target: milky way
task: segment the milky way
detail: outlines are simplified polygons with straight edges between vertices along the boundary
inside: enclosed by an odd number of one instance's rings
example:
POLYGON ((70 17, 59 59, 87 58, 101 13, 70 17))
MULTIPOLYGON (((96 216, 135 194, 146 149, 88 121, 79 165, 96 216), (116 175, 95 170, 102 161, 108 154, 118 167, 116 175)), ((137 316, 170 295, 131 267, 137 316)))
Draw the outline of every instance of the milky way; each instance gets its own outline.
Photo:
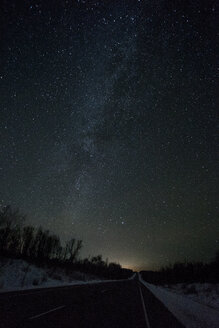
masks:
POLYGON ((57 1, 31 1, 3 1, 1 5, 1 20, 0 121, 1 134, 0 153, 0 199, 2 204, 10 204, 27 214, 27 221, 37 226, 41 225, 60 235, 63 241, 72 236, 84 239, 83 256, 99 254, 130 268, 155 268, 170 262, 185 260, 211 260, 218 247, 217 167, 216 72, 216 6, 214 1, 57 1))

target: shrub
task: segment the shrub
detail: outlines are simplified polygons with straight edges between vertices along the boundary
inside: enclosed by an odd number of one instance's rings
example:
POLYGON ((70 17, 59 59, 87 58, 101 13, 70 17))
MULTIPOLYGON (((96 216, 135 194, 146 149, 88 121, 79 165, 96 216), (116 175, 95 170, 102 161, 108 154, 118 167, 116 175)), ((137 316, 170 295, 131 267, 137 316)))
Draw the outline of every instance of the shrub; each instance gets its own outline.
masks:
POLYGON ((56 280, 60 280, 61 282, 62 278, 60 275, 56 274, 55 274, 51 277, 56 280))
POLYGON ((35 286, 38 286, 39 284, 39 279, 36 278, 34 279, 32 284, 35 286))
POLYGON ((46 274, 44 274, 42 278, 42 282, 47 282, 48 278, 46 274))

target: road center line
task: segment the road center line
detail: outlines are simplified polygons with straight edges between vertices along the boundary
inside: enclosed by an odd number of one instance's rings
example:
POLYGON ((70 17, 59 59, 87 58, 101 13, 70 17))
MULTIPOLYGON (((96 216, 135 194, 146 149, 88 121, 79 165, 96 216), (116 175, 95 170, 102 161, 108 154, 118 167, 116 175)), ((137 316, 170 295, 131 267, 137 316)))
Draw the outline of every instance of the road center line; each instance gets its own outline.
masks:
POLYGON ((139 288, 142 304, 144 313, 146 324, 147 324, 147 328, 151 328, 148 317, 144 301, 141 288, 139 283, 139 288))
POLYGON ((60 306, 52 309, 48 311, 32 317, 28 319, 31 320, 32 320, 40 317, 52 312, 56 311, 65 307, 65 305, 61 306, 60 306))

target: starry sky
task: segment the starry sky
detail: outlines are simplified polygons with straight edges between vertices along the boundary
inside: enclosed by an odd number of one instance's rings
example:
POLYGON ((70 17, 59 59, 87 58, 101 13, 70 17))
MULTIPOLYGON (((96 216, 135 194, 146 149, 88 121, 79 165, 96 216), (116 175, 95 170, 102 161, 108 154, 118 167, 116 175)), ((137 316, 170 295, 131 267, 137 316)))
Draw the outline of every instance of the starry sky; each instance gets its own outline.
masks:
POLYGON ((26 222, 36 226, 40 225, 61 237, 63 242, 73 236, 84 241, 82 256, 101 254, 106 258, 133 269, 153 269, 177 261, 210 261, 219 247, 218 203, 216 198, 218 177, 217 162, 217 130, 218 126, 216 112, 217 101, 216 80, 216 1, 194 0, 173 1, 163 0, 52 0, 2 0, 0 8, 0 201, 2 205, 10 204, 27 214, 26 222))

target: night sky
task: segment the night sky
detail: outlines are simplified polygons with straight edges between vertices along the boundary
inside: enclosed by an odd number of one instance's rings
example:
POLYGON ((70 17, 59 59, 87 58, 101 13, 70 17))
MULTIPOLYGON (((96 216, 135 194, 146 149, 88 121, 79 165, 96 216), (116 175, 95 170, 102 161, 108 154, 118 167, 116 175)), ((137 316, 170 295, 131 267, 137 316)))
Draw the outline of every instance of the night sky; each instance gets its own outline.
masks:
POLYGON ((61 237, 63 242, 73 236, 78 239, 83 239, 84 247, 81 256, 102 254, 104 258, 118 262, 125 267, 151 269, 177 261, 210 261, 219 247, 219 229, 217 195, 217 133, 216 46, 216 1, 114 0, 103 1, 79 0, 27 1, 1 0, 0 10, 0 204, 16 206, 27 215, 26 224, 40 225, 61 237))

